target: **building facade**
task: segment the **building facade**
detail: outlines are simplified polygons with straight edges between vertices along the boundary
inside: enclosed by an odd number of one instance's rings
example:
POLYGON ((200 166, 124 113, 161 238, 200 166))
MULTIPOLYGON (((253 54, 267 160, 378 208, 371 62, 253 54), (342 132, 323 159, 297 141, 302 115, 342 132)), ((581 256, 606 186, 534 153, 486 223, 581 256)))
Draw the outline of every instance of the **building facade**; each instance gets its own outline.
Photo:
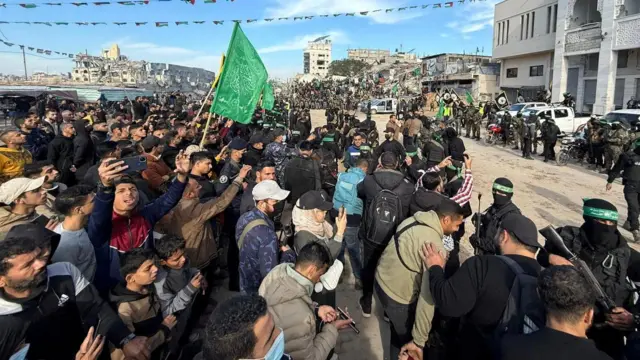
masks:
POLYGON ((390 50, 376 49, 347 49, 347 58, 353 60, 357 60, 365 62, 369 64, 373 65, 386 62, 386 59, 391 56, 390 50))
POLYGON ((466 92, 470 92, 474 99, 481 101, 488 101, 494 98, 499 93, 499 87, 500 65, 494 62, 491 57, 462 54, 443 53, 422 58, 422 75, 423 73, 422 85, 429 91, 436 91, 439 89, 454 89, 458 95, 464 99, 466 92))
POLYGON ((324 77, 328 75, 328 69, 331 62, 332 45, 331 40, 324 39, 319 41, 309 42, 304 51, 303 56, 304 74, 310 74, 324 77))
POLYGON ((535 92, 542 90, 551 90, 553 102, 562 101, 565 91, 575 96, 577 112, 602 115, 615 109, 623 108, 630 97, 640 97, 640 0, 507 0, 496 5, 493 48, 494 57, 501 60, 500 88, 506 92, 512 102, 518 89, 525 98, 533 98, 535 92))

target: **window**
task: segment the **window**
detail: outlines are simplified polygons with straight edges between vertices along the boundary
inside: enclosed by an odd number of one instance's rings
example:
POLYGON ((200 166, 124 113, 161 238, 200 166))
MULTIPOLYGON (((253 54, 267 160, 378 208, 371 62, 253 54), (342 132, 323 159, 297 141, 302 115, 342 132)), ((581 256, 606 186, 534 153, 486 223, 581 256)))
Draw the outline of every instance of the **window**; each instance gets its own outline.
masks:
POLYGON ((507 69, 506 70, 506 77, 509 78, 517 78, 518 76, 518 68, 509 68, 507 69))
POLYGON ((521 42, 523 40, 524 32, 524 15, 521 15, 521 27, 520 38, 521 42))
POLYGON ((543 65, 539 65, 537 66, 531 66, 530 69, 530 77, 544 76, 543 75, 543 65))
POLYGON ((535 37, 534 36, 535 22, 535 12, 532 12, 531 15, 531 38, 535 37))
POLYGON ((528 39, 529 31, 529 19, 530 15, 528 14, 526 14, 526 16, 525 39, 528 39))
POLYGON ((509 38, 509 32, 510 24, 510 20, 507 20, 506 25, 507 25, 506 30, 506 44, 508 44, 509 38))
POLYGON ((558 5, 556 4, 555 3, 552 16, 553 24, 552 28, 554 33, 557 31, 557 15, 558 5))
POLYGON ((551 31, 552 18, 551 17, 552 11, 552 7, 550 6, 548 6, 547 11, 547 19, 546 28, 546 32, 548 35, 551 31))
POLYGON ((587 69, 590 71, 597 71, 598 69, 599 58, 599 54, 589 54, 588 57, 588 65, 587 69))
POLYGON ((498 25, 497 30, 497 45, 501 45, 501 27, 502 23, 500 22, 496 25, 498 25))
POLYGON ((543 111, 538 114, 538 118, 540 119, 541 118, 550 117, 551 115, 551 110, 546 110, 544 111, 543 111))
POLYGON ((628 61, 628 57, 629 55, 628 50, 620 50, 622 51, 618 51, 618 55, 617 66, 618 69, 627 68, 628 61))
POLYGON ((505 43, 505 22, 502 22, 502 35, 501 39, 503 46, 505 43))
POLYGON ((554 109, 554 114, 556 119, 569 117, 569 114, 567 109, 554 109))

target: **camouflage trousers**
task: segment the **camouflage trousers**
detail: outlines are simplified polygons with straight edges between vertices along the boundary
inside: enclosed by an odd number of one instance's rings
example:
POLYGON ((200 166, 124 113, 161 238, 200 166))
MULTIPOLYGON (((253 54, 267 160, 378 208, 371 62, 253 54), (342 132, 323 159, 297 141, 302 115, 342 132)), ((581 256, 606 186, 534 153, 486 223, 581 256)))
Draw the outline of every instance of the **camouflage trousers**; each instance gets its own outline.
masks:
POLYGON ((605 145, 605 162, 604 167, 606 170, 610 170, 617 161, 619 157, 623 152, 623 151, 622 147, 613 145, 605 145))
POLYGON ((521 128, 512 127, 511 131, 513 137, 514 147, 516 147, 520 148, 524 146, 524 141, 521 128))

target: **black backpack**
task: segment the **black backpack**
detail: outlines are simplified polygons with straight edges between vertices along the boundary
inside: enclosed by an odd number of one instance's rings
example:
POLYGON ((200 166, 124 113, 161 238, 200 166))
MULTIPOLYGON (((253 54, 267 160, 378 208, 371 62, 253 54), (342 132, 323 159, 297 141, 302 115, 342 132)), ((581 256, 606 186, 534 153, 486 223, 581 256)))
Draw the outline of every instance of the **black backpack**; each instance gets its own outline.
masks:
POLYGON ((510 291, 507 303, 500 320, 493 333, 492 345, 494 351, 498 351, 502 338, 507 334, 511 334, 516 335, 533 333, 544 327, 546 322, 546 316, 544 307, 537 291, 537 277, 525 273, 521 266, 511 258, 504 256, 496 256, 507 265, 515 275, 510 291))
POLYGON ((392 190, 383 189, 378 192, 373 200, 367 208, 366 213, 364 227, 366 238, 368 241, 378 245, 386 245, 393 235, 397 227, 401 221, 402 207, 401 201, 398 195, 392 191, 402 185, 402 181, 397 187, 392 190))

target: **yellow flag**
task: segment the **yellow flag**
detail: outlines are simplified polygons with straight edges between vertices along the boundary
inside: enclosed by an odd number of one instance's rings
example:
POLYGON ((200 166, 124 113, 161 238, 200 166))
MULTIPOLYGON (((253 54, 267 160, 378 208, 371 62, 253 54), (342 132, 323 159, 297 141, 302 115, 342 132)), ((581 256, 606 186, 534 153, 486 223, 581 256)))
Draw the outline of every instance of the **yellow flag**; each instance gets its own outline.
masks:
POLYGON ((219 71, 212 85, 213 88, 216 88, 218 84, 220 77, 223 71, 225 59, 226 59, 224 52, 221 57, 219 71))

